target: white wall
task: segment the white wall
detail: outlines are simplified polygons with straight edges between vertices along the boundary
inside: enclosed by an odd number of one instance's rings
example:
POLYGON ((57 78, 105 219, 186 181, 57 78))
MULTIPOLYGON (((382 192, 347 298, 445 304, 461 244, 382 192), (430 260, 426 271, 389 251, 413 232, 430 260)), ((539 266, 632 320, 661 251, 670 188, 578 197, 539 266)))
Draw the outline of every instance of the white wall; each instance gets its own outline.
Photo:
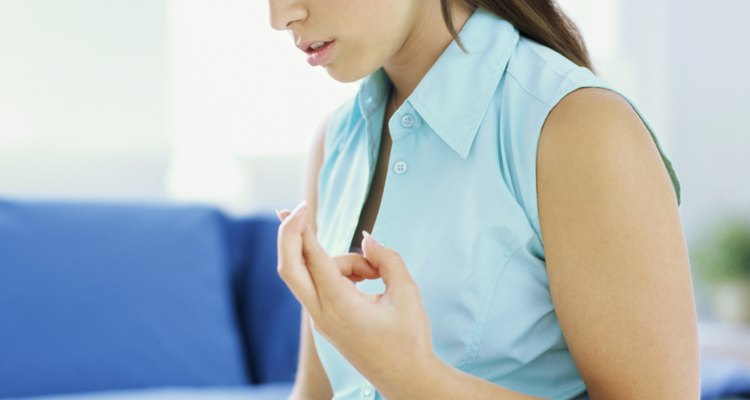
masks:
POLYGON ((312 135, 324 117, 357 90, 357 83, 342 84, 333 80, 323 69, 310 67, 305 60, 306 55, 295 47, 290 34, 271 30, 266 1, 227 0, 215 1, 193 0, 169 0, 169 127, 174 158, 167 183, 170 199, 208 201, 220 204, 234 212, 244 212, 258 209, 293 206, 302 199, 302 180, 304 164, 312 135))
POLYGON ((169 157, 165 127, 166 31, 164 23, 166 10, 164 0, 2 0, 0 4, 0 195, 48 197, 164 198, 163 181, 169 157))
POLYGON ((672 0, 670 46, 666 50, 670 65, 670 116, 672 121, 674 142, 674 161, 684 189, 683 217, 690 242, 696 242, 709 228, 718 215, 729 212, 740 212, 750 216, 750 23, 750 3, 746 0, 719 0, 708 2, 672 0))

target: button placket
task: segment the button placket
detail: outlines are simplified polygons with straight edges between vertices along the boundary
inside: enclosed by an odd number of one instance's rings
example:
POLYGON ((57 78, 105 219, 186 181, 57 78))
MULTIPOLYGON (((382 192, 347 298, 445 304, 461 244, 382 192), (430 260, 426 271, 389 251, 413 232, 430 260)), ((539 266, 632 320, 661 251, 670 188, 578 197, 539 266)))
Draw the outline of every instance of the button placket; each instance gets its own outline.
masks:
MULTIPOLYGON (((401 116, 397 116, 400 127, 404 129, 404 131, 396 132, 396 137, 400 137, 405 135, 409 132, 419 129, 420 125, 420 120, 418 114, 416 114, 410 103, 407 100, 397 112, 401 116)), ((392 165, 392 171, 398 175, 402 175, 406 173, 408 169, 408 165, 405 160, 396 158, 392 165)), ((394 150, 392 148, 392 155, 394 154, 394 150)))

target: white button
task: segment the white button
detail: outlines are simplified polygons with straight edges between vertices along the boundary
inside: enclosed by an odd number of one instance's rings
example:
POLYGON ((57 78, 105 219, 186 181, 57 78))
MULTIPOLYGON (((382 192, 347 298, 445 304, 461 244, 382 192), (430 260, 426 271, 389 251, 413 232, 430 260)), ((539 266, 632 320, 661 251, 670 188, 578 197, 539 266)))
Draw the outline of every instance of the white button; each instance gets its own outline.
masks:
POLYGON ((401 122, 402 126, 406 128, 410 128, 414 125, 415 121, 415 118, 410 114, 406 114, 401 118, 401 122))
POLYGON ((395 173, 400 175, 403 174, 407 171, 407 164, 403 161, 399 160, 394 163, 394 167, 393 168, 395 173))
POLYGON ((374 390, 372 385, 368 382, 363 386, 362 393, 364 398, 366 399, 370 399, 374 398, 374 390))

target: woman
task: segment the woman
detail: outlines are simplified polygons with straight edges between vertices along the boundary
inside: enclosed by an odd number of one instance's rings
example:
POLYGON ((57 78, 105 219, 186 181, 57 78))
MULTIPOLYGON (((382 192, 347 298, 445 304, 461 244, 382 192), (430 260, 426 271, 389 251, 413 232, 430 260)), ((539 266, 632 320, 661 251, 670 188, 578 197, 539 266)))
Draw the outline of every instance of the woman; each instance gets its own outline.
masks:
POLYGON ((593 73, 585 47, 574 26, 551 1, 513 0, 375 0, 269 0, 273 28, 290 32, 312 66, 322 66, 336 81, 349 82, 363 78, 356 96, 340 106, 321 125, 313 143, 306 172, 306 199, 293 211, 279 211, 279 274, 304 307, 299 367, 292 399, 357 398, 422 399, 686 399, 699 397, 697 333, 689 265, 678 212, 679 182, 650 128, 630 102, 593 73))

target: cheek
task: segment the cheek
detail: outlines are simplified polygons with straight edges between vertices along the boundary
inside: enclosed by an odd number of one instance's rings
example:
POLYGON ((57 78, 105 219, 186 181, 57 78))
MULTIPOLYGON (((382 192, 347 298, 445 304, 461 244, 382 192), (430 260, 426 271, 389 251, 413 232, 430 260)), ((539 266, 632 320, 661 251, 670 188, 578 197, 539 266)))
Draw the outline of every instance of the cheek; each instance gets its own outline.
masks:
MULTIPOLYGON (((329 74, 339 82, 351 82, 362 78, 375 71, 386 63, 399 50, 405 35, 404 31, 407 24, 407 18, 394 11, 397 7, 393 6, 389 9, 386 5, 366 0, 368 4, 349 16, 346 26, 340 26, 336 31, 349 33, 342 36, 339 48, 331 63, 325 67, 329 74), (372 6, 378 4, 377 8, 372 6)), ((390 4, 391 0, 380 0, 390 4)))

